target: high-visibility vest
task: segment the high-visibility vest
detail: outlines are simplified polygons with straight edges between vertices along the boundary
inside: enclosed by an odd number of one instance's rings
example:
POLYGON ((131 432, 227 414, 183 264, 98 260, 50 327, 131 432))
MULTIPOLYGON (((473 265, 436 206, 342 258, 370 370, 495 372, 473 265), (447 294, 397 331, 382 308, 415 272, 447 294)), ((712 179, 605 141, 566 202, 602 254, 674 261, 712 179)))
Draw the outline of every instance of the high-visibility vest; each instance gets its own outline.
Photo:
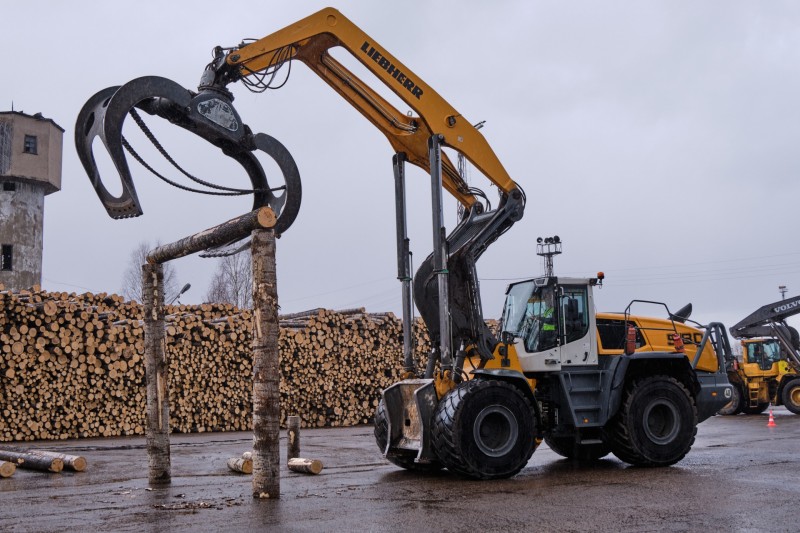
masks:
MULTIPOLYGON (((542 327, 542 331, 555 331, 556 328, 555 323, 552 323, 545 321, 542 327)), ((543 319, 548 319, 552 318, 553 314, 553 308, 548 308, 543 315, 543 319)))

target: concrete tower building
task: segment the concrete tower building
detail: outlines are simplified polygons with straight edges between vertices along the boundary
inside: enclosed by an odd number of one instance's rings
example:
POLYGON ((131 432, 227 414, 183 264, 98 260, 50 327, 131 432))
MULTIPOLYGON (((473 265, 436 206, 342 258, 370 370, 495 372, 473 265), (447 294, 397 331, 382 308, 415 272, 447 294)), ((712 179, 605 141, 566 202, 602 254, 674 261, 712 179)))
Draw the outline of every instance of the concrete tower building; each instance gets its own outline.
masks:
POLYGON ((41 284, 43 241, 44 197, 61 189, 63 129, 52 120, 45 118, 39 113, 31 116, 21 112, 0 112, 0 284, 13 290, 25 289, 41 284))

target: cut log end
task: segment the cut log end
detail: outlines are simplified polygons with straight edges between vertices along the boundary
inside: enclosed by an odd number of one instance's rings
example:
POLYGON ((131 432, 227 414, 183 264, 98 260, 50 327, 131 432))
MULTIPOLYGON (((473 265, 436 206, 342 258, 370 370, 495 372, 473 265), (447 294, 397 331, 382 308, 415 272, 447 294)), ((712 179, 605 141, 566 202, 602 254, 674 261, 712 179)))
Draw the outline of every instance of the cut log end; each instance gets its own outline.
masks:
POLYGON ((0 478, 7 478, 13 475, 16 469, 16 465, 12 462, 0 461, 0 478))
POLYGON ((229 469, 235 472, 246 474, 252 474, 253 467, 253 463, 252 459, 248 458, 240 457, 242 458, 229 458, 227 461, 227 465, 229 469))

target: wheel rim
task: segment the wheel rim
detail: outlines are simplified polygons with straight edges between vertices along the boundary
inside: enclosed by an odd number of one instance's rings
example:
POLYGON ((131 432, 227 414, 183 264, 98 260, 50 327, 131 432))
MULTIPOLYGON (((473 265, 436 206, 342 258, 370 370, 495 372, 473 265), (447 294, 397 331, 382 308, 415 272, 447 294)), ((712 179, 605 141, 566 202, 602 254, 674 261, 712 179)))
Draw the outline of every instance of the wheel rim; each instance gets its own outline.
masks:
POLYGON ((679 414, 674 404, 664 400, 658 400, 650 403, 644 413, 644 431, 647 437, 654 443, 661 445, 670 443, 679 433, 679 414))
POLYGON ((800 405, 800 386, 796 386, 790 391, 790 395, 789 396, 792 403, 794 406, 800 405))
POLYGON ((505 406, 493 405, 483 409, 478 415, 473 426, 473 435, 475 443, 481 452, 491 457, 500 457, 511 451, 517 441, 519 431, 517 421, 513 413, 505 406))

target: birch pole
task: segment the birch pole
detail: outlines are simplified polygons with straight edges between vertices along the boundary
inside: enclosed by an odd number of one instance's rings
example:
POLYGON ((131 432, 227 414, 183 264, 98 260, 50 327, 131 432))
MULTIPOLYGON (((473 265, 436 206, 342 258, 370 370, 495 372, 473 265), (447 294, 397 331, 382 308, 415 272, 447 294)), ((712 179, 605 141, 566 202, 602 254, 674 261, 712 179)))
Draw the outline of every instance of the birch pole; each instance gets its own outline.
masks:
POLYGON ((253 306, 253 465, 252 489, 254 498, 280 498, 280 456, 279 451, 280 425, 280 402, 279 389, 280 381, 279 358, 279 331, 275 247, 275 232, 270 229, 257 229, 252 232, 253 306))
POLYGON ((143 290, 146 390, 147 398, 146 402, 147 408, 146 435, 149 469, 149 484, 169 484, 171 479, 169 428, 169 419, 168 366, 165 353, 164 330, 163 265, 159 264, 143 264, 143 290))

